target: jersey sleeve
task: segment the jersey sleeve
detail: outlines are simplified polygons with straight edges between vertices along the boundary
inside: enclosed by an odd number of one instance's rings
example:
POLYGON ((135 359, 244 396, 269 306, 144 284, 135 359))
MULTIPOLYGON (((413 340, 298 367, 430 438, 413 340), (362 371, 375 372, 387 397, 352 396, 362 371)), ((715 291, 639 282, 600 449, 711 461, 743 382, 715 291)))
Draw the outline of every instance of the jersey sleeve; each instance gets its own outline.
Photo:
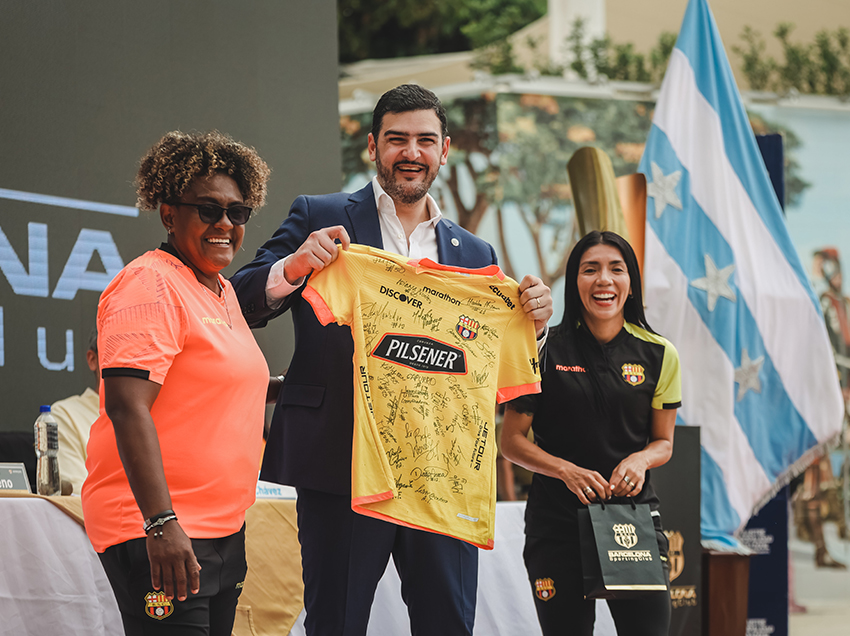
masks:
POLYGON ((526 394, 539 393, 541 380, 537 344, 535 334, 534 323, 528 319, 523 311, 517 310, 507 326, 499 362, 497 401, 502 403, 526 394))
POLYGON ((664 344, 665 348, 660 377, 656 387, 651 406, 655 409, 676 409, 681 407, 681 370, 678 352, 670 342, 665 340, 664 344))
POLYGON ((175 356, 182 350, 188 330, 188 317, 182 299, 161 273, 148 266, 130 267, 123 270, 104 293, 98 307, 98 347, 102 377, 119 376, 133 376, 162 384, 175 356))
POLYGON ((309 302, 322 326, 334 322, 341 325, 349 325, 353 323, 354 299, 362 282, 364 259, 340 248, 340 253, 337 259, 321 271, 312 275, 302 293, 303 298, 309 302))

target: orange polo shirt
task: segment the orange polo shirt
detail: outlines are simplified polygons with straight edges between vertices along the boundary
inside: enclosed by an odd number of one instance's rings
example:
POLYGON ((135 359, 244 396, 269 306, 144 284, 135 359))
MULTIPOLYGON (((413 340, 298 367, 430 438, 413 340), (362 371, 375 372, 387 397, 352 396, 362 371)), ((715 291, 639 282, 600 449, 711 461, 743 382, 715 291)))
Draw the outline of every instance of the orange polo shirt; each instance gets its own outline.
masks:
MULTIPOLYGON (((100 365, 103 376, 126 375, 147 379, 162 386, 150 412, 158 435, 172 506, 189 538, 219 538, 240 531, 246 510, 254 501, 262 439, 264 411, 269 372, 264 358, 240 311, 238 300, 229 282, 219 276, 223 291, 220 297, 199 282, 192 271, 173 255, 156 249, 132 261, 114 279, 100 297, 97 322, 100 365)), ((100 415, 91 429, 86 466, 89 474, 81 492, 87 532, 96 552, 131 539, 144 537, 142 515, 131 491, 117 449, 112 423, 104 412, 102 389, 100 415)))

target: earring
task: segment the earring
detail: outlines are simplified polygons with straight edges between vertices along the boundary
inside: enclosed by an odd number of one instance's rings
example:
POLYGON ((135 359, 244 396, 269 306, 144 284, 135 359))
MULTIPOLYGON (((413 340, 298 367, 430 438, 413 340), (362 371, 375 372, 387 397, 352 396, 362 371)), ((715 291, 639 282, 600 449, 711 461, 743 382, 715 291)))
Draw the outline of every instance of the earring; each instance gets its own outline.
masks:
POLYGON ((167 234, 169 235, 173 235, 174 232, 172 227, 168 227, 167 230, 167 234))

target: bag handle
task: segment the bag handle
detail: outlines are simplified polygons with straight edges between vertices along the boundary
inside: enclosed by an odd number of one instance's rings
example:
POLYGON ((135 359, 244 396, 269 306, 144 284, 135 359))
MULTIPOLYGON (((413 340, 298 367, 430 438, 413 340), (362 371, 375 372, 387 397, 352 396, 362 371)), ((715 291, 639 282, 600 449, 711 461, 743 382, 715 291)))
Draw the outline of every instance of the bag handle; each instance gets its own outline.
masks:
MULTIPOLYGON (((633 510, 636 510, 636 504, 633 497, 612 497, 612 499, 624 499, 628 501, 631 506, 633 510)), ((597 504, 601 506, 601 510, 605 511, 606 503, 603 501, 599 501, 597 504)), ((609 500, 609 506, 614 502, 610 501, 609 500)))

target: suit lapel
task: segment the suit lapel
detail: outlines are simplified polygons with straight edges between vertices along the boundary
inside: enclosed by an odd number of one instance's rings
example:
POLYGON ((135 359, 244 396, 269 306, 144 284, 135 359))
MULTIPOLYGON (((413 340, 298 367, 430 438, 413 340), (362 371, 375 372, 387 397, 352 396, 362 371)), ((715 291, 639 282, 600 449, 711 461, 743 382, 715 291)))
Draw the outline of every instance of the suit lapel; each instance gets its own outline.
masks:
POLYGON ((456 232, 456 227, 454 223, 443 218, 437 224, 436 229, 439 260, 441 264, 461 267, 465 266, 465 262, 463 258, 463 245, 460 233, 456 232))
POLYGON ((383 245, 379 220, 371 181, 367 186, 353 193, 350 197, 346 209, 352 230, 351 237, 352 242, 383 249, 383 245))

